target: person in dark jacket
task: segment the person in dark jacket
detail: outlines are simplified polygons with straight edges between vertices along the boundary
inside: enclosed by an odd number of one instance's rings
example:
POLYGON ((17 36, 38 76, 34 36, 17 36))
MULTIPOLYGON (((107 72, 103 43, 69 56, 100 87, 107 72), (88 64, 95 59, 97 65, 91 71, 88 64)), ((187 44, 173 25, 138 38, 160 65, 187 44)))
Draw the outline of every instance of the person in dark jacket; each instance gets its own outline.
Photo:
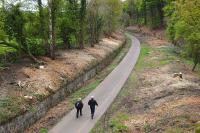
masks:
POLYGON ((91 113, 91 117, 93 120, 95 111, 95 106, 99 106, 98 105, 96 101, 95 99, 94 101, 94 96, 91 96, 91 98, 88 103, 89 107, 90 105, 91 113))
POLYGON ((81 117, 82 116, 82 112, 83 104, 81 99, 80 97, 76 103, 75 102, 75 107, 77 110, 76 116, 78 119, 79 116, 79 112, 81 117))

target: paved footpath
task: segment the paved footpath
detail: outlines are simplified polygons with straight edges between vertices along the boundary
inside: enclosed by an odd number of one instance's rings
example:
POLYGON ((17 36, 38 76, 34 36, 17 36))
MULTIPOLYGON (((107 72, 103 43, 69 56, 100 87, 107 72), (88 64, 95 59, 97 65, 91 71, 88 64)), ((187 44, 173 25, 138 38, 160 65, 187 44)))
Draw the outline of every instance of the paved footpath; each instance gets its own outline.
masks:
POLYGON ((83 116, 78 118, 78 119, 75 117, 76 113, 75 109, 73 110, 65 116, 63 118, 59 123, 48 132, 51 133, 89 133, 90 131, 105 112, 116 97, 123 86, 127 80, 135 65, 137 61, 138 57, 140 53, 140 43, 138 39, 128 34, 128 37, 132 39, 132 44, 127 54, 117 67, 103 80, 99 86, 86 97, 83 101, 84 105, 83 112, 83 116), (92 121, 91 119, 89 105, 88 107, 87 103, 91 96, 94 96, 97 101, 99 105, 95 113, 94 119, 92 121))

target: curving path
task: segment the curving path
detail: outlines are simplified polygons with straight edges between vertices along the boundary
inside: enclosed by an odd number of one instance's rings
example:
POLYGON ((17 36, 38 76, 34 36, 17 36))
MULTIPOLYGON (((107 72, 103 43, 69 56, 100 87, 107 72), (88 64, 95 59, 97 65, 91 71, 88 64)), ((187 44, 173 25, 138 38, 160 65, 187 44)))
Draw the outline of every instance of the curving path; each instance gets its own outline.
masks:
POLYGON ((117 67, 105 78, 99 86, 86 97, 83 101, 85 105, 84 104, 83 112, 83 116, 78 118, 78 119, 75 117, 76 111, 75 109, 73 110, 68 114, 54 127, 48 132, 51 133, 89 133, 89 131, 93 128, 96 123, 101 117, 103 115, 110 105, 114 100, 125 83, 134 67, 136 63, 140 53, 140 43, 138 39, 128 34, 127 35, 130 39, 131 37, 132 43, 131 47, 129 50, 127 54, 117 67), (87 104, 88 101, 92 95, 94 96, 97 101, 99 105, 96 110, 95 115, 93 120, 91 120, 89 107, 87 104))

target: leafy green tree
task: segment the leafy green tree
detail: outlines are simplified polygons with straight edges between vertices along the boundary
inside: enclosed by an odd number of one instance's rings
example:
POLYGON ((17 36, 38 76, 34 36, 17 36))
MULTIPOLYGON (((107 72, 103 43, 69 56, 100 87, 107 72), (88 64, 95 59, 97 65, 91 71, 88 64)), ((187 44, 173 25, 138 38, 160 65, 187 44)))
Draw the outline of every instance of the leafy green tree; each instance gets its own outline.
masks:
POLYGON ((42 44, 45 46, 45 50, 46 54, 49 54, 48 41, 47 31, 45 30, 47 30, 46 27, 45 14, 43 6, 42 0, 37 0, 38 7, 39 11, 39 34, 42 40, 42 44))
POLYGON ((138 14, 137 10, 137 6, 135 0, 128 0, 124 2, 124 4, 123 11, 127 13, 130 17, 132 19, 137 19, 137 14, 138 14))
POLYGON ((28 49, 28 47, 26 43, 26 39, 24 31, 25 21, 22 11, 20 9, 20 4, 16 4, 18 5, 12 5, 12 7, 6 12, 5 25, 5 30, 8 35, 9 35, 9 39, 11 40, 12 39, 16 39, 17 43, 19 44, 19 48, 20 52, 26 52, 28 49))
POLYGON ((23 1, 17 0, 14 2, 10 1, 0 0, 0 40, 0 44, 9 47, 16 49, 21 55, 25 54, 32 58, 34 61, 39 62, 34 56, 45 55, 45 51, 53 59, 55 59, 55 49, 63 46, 67 48, 72 48, 72 44, 73 45, 78 43, 80 48, 84 48, 84 43, 90 42, 91 46, 99 42, 101 36, 104 33, 110 36, 112 32, 118 29, 119 23, 119 19, 121 14, 122 8, 121 0, 92 0, 87 2, 87 0, 47 0, 47 5, 43 5, 43 0, 33 0, 23 1))
POLYGON ((122 11, 122 4, 120 0, 105 0, 104 3, 104 10, 105 8, 104 17, 104 33, 108 36, 110 36, 112 32, 116 30, 119 25, 120 16, 122 11))
POLYGON ((192 69, 194 72, 196 67, 200 62, 200 33, 192 33, 188 38, 188 40, 187 40, 189 44, 189 53, 191 53, 193 59, 194 65, 192 69))
POLYGON ((166 5, 163 10, 164 10, 165 15, 167 22, 167 27, 166 29, 168 38, 171 40, 172 40, 173 44, 176 44, 175 35, 175 25, 178 19, 177 13, 175 12, 176 10, 175 1, 173 0, 168 0, 166 4, 166 5))
POLYGON ((56 33, 55 35, 56 31, 55 32, 56 28, 56 22, 57 12, 60 0, 48 0, 48 4, 49 20, 49 43, 50 57, 53 59, 55 59, 55 51, 56 37, 56 33))
POLYGON ((102 27, 103 23, 102 16, 101 17, 99 13, 99 9, 101 6, 101 1, 95 0, 94 0, 90 2, 87 8, 87 22, 89 26, 88 25, 89 36, 91 47, 94 47, 94 44, 98 43, 100 38, 100 36, 102 32, 102 27))
POLYGON ((84 39, 85 25, 86 11, 86 0, 81 0, 80 15, 80 21, 79 19, 80 23, 79 21, 80 25, 80 32, 79 35, 80 33, 79 38, 79 46, 82 50, 84 47, 84 39))
MULTIPOLYGON (((4 33, 4 29, 5 15, 5 9, 4 8, 0 8, 0 17, 1 15, 0 20, 0 39, 2 43, 5 39, 6 37, 5 31, 4 33)), ((3 2, 5 1, 2 1, 2 6, 5 4, 3 2)))
POLYGON ((18 4, 14 5, 10 5, 10 7, 5 10, 5 14, 4 30, 6 34, 3 41, 1 42, 2 44, 8 46, 6 47, 11 47, 17 50, 18 50, 21 55, 24 54, 28 55, 29 57, 35 61, 35 62, 40 63, 40 61, 33 56, 31 51, 30 50, 28 45, 27 44, 27 35, 25 31, 26 20, 23 12, 20 8, 21 6, 19 2, 18 4))
POLYGON ((120 19, 122 26, 127 27, 130 25, 130 16, 125 12, 123 12, 120 19))
POLYGON ((142 24, 148 26, 152 28, 158 28, 164 25, 164 13, 163 9, 166 3, 164 0, 128 0, 125 4, 129 3, 128 4, 126 8, 125 12, 127 12, 137 25, 138 24, 142 24))
POLYGON ((200 1, 196 0, 180 0, 176 2, 176 11, 178 18, 178 19, 175 25, 175 39, 180 40, 178 39, 182 39, 187 46, 188 55, 192 57, 194 62, 194 64, 193 71, 194 71, 198 63, 200 63, 200 7, 200 1))
POLYGON ((63 41, 64 47, 68 48, 69 49, 73 47, 71 46, 77 43, 77 41, 79 28, 79 26, 80 28, 78 19, 79 17, 79 5, 77 1, 73 0, 70 0, 62 4, 64 5, 64 6, 61 13, 60 14, 58 22, 59 23, 60 35, 63 41))

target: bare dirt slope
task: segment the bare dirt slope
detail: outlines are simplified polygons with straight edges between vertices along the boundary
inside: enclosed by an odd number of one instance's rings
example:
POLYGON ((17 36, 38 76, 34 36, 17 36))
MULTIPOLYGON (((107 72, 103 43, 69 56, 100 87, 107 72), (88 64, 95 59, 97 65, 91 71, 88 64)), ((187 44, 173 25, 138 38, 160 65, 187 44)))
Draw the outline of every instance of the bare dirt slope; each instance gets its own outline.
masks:
POLYGON ((49 95, 49 91, 55 91, 60 88, 63 83, 68 81, 73 80, 76 75, 82 72, 103 59, 111 52, 121 45, 123 40, 123 35, 119 33, 112 35, 116 38, 103 38, 99 45, 97 45, 93 48, 87 47, 83 50, 66 50, 58 51, 57 55, 56 60, 52 60, 46 57, 41 57, 41 60, 45 62, 44 68, 39 69, 38 67, 33 64, 27 59, 20 60, 19 62, 11 65, 5 70, 0 70, 0 98, 2 99, 10 95, 21 95, 19 96, 28 95, 49 95), (20 81, 20 87, 17 85, 20 81))
POLYGON ((144 58, 144 62, 148 62, 148 67, 141 71, 136 71, 138 80, 138 85, 136 89, 135 88, 132 96, 137 99, 133 104, 130 109, 131 113, 131 117, 126 121, 125 120, 125 124, 129 129, 129 131, 134 133, 139 132, 167 132, 171 133, 175 132, 194 133, 195 124, 200 120, 200 76, 196 73, 191 71, 191 68, 179 59, 169 50, 170 45, 166 41, 155 38, 150 36, 146 37, 139 35, 138 36, 151 49, 148 54, 149 55, 144 58), (178 77, 174 77, 174 73, 179 73, 180 71, 183 75, 183 78, 178 77))
POLYGON ((149 126, 149 129, 144 129, 153 132, 164 132, 168 130, 179 128, 185 132, 194 132, 194 127, 193 129, 194 124, 200 120, 200 95, 199 97, 200 91, 200 80, 192 74, 187 72, 188 71, 183 71, 184 75, 184 79, 177 78, 173 78, 172 73, 173 67, 177 67, 177 63, 172 65, 168 65, 160 69, 148 70, 143 71, 139 77, 140 83, 139 81, 139 86, 135 91, 133 95, 135 97, 137 97, 137 101, 133 105, 130 110, 132 115, 129 120, 125 121, 125 125, 128 126, 131 132, 142 132, 144 126, 149 126))

